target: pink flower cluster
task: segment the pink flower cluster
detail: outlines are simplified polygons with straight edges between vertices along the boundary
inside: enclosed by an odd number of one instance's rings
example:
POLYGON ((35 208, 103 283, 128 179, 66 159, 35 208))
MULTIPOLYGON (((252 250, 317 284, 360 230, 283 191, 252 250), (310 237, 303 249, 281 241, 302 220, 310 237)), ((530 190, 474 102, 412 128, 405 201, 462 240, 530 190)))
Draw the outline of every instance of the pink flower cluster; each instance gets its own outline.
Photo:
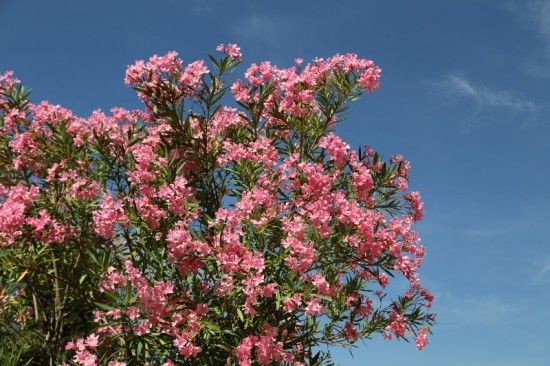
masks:
POLYGON ((205 65, 203 60, 198 60, 191 63, 184 67, 183 62, 175 51, 171 51, 166 54, 161 56, 155 55, 149 58, 148 62, 140 61, 128 66, 125 78, 125 83, 132 86, 138 90, 138 94, 143 101, 152 109, 155 101, 159 100, 176 101, 183 96, 190 96, 195 95, 202 82, 203 76, 209 73, 209 69, 205 65))
POLYGON ((122 204, 114 200, 110 193, 106 193, 103 197, 99 211, 94 212, 93 220, 95 225, 96 232, 100 235, 106 238, 112 238, 116 224, 128 224, 128 219, 124 212, 122 204))
POLYGON ((246 81, 238 80, 232 85, 231 89, 237 101, 243 103, 252 103, 259 100, 259 87, 271 84, 276 88, 269 96, 265 103, 264 108, 276 107, 279 111, 292 117, 303 117, 312 113, 317 113, 320 109, 316 97, 317 89, 328 81, 332 81, 340 73, 351 75, 356 78, 358 85, 370 92, 379 87, 380 70, 371 60, 358 58, 355 54, 346 54, 344 55, 336 55, 328 59, 315 59, 313 63, 306 65, 301 71, 296 67, 285 69, 279 69, 267 61, 257 64, 252 64, 245 73, 246 81))
POLYGON ((84 338, 79 338, 75 341, 71 341, 66 344, 65 349, 68 350, 74 350, 75 354, 73 358, 73 361, 78 364, 84 366, 97 366, 97 356, 92 353, 97 348, 99 343, 99 339, 97 334, 92 333, 88 337, 84 338))
POLYGON ((218 159, 219 164, 226 164, 232 161, 248 160, 248 161, 260 163, 267 167, 271 167, 277 163, 278 159, 278 154, 276 149, 271 145, 271 141, 266 138, 262 138, 255 141, 246 146, 245 146, 227 141, 225 141, 223 146, 226 152, 225 154, 218 159))
POLYGON ((16 79, 13 76, 13 71, 7 71, 3 74, 0 74, 0 90, 5 90, 10 89, 20 81, 16 79))
POLYGON ((60 243, 64 241, 65 237, 66 228, 48 214, 46 210, 39 210, 39 217, 32 217, 28 218, 27 223, 32 227, 35 237, 45 243, 49 244, 56 243, 60 243))
POLYGON ((201 318, 207 315, 209 310, 207 305, 203 303, 197 304, 191 308, 183 305, 187 303, 186 294, 179 294, 175 292, 174 284, 167 281, 158 281, 152 284, 129 260, 124 263, 126 276, 122 274, 113 268, 109 268, 100 286, 102 291, 115 292, 129 285, 136 291, 137 301, 134 305, 128 306, 124 309, 114 308, 106 312, 96 311, 95 317, 97 322, 107 324, 99 329, 98 333, 103 336, 116 333, 120 327, 106 326, 115 322, 125 320, 129 321, 132 325, 131 331, 138 336, 155 332, 170 334, 174 339, 173 344, 184 358, 191 358, 196 356, 203 348, 194 344, 193 340, 202 328, 200 322, 201 318))
POLYGON ((235 44, 230 43, 226 45, 220 44, 216 47, 216 51, 224 53, 228 56, 238 60, 240 60, 242 57, 241 49, 235 44))
POLYGON ((19 185, 9 188, 0 184, 0 247, 13 244, 16 240, 23 235, 23 225, 28 222, 26 211, 37 197, 40 191, 37 186, 26 187, 19 185))
POLYGON ((264 324, 264 333, 260 336, 249 336, 243 339, 240 345, 235 348, 235 354, 239 362, 239 366, 252 366, 252 352, 255 351, 255 358, 260 365, 270 365, 275 362, 280 363, 284 361, 293 362, 292 354, 284 352, 283 347, 283 343, 277 340, 278 337, 276 328, 268 324, 264 324))

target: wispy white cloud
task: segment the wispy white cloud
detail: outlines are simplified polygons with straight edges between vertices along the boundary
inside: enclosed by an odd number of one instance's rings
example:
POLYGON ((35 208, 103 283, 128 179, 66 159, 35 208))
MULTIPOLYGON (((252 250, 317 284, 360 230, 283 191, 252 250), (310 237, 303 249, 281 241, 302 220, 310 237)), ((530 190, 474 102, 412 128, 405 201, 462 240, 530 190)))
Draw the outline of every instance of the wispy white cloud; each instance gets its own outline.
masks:
POLYGON ((520 97, 506 90, 497 90, 480 84, 474 83, 463 77, 455 74, 451 74, 439 81, 433 83, 440 95, 445 96, 449 102, 463 100, 473 103, 463 122, 464 132, 471 132, 482 125, 495 122, 498 119, 493 117, 494 112, 503 111, 513 115, 520 125, 525 126, 536 124, 539 112, 543 109, 541 105, 532 100, 520 97))
POLYGON ((475 325, 491 325, 509 318, 510 315, 519 311, 518 306, 507 302, 493 295, 471 296, 459 296, 448 293, 439 296, 438 304, 439 308, 437 311, 440 322, 449 326, 458 327, 475 325))
POLYGON ((484 227, 482 228, 476 228, 468 229, 465 231, 468 235, 476 237, 480 237, 491 238, 504 235, 510 232, 511 230, 507 228, 499 227, 500 228, 490 227, 484 227))
POLYGON ((539 264, 539 269, 537 273, 535 274, 534 279, 537 281, 544 280, 542 279, 550 278, 550 258, 548 258, 544 260, 539 264))
POLYGON ((517 112, 524 112, 531 113, 541 109, 538 104, 530 100, 517 97, 506 91, 502 90, 494 90, 482 85, 475 85, 465 78, 451 74, 445 79, 439 82, 438 85, 446 90, 452 96, 469 98, 476 102, 480 108, 487 107, 502 107, 517 112))
MULTIPOLYGON (((526 363, 526 361, 522 360, 523 361, 511 360, 493 360, 489 361, 484 359, 483 364, 485 366, 540 366, 540 364, 526 363)), ((470 362, 457 361, 457 363, 451 363, 448 365, 457 366, 472 366, 472 363, 470 362)), ((499 356, 494 356, 497 357, 499 356)))
POLYGON ((526 63, 525 68, 528 73, 534 76, 546 78, 550 77, 550 0, 532 0, 527 3, 527 18, 538 32, 543 45, 541 54, 538 59, 531 60, 526 63))
POLYGON ((540 33, 550 41, 550 0, 534 0, 528 2, 528 8, 529 14, 538 26, 540 33))
POLYGON ((274 44, 290 35, 294 28, 293 22, 280 18, 276 20, 264 15, 253 14, 233 26, 232 30, 233 34, 239 38, 245 38, 257 40, 270 44, 274 44))
POLYGON ((538 36, 542 45, 538 54, 532 56, 533 58, 527 61, 524 68, 527 72, 533 76, 548 78, 550 77, 550 0, 509 0, 502 3, 505 9, 507 9, 522 27, 534 31, 538 36))
MULTIPOLYGON (((217 17, 216 9, 217 9, 221 2, 222 1, 216 0, 186 0, 185 9, 186 12, 194 16, 217 17)), ((174 8, 178 7, 182 2, 181 0, 168 0, 169 3, 173 4, 174 8)))
POLYGON ((194 16, 214 16, 216 13, 216 8, 215 4, 211 1, 199 0, 191 0, 189 4, 190 4, 188 8, 194 16))
POLYGON ((506 220, 497 224, 487 224, 484 226, 477 226, 465 229, 465 233, 474 237, 493 238, 520 232, 528 230, 537 224, 536 220, 529 218, 522 217, 522 218, 506 220))

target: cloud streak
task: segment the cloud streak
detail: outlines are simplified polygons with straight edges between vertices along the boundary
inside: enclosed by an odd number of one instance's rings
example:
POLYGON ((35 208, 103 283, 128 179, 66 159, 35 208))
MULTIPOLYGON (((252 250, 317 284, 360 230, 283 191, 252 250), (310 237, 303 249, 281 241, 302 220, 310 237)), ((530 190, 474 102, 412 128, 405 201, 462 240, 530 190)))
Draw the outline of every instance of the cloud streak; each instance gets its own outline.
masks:
POLYGON ((293 23, 285 19, 279 19, 276 21, 269 17, 262 15, 251 15, 243 21, 234 25, 232 31, 234 35, 240 38, 245 38, 257 40, 271 45, 275 44, 287 38, 288 35, 293 31, 294 27, 293 23))
POLYGON ((490 325, 504 321, 512 314, 519 311, 518 307, 512 304, 504 302, 502 299, 491 295, 475 296, 457 296, 450 293, 446 293, 441 296, 437 303, 441 307, 437 310, 440 321, 451 326, 461 327, 465 326, 468 327, 472 324, 482 325, 490 325))
POLYGON ((534 279, 538 281, 542 280, 547 277, 550 277, 550 259, 547 259, 543 261, 540 266, 540 270, 537 272, 534 279))
POLYGON ((535 20, 539 28, 540 33, 550 41, 550 0, 538 0, 536 1, 530 1, 529 8, 531 15, 535 20))
POLYGON ((521 112, 532 113, 539 110, 540 106, 531 100, 519 98, 506 91, 490 89, 482 85, 475 85, 466 79, 452 74, 444 80, 438 83, 440 87, 444 88, 452 96, 464 97, 473 100, 481 108, 490 107, 505 108, 515 112, 521 112))
POLYGON ((542 52, 538 53, 534 58, 526 62, 523 69, 532 76, 544 78, 550 78, 550 0, 535 0, 523 1, 511 0, 503 3, 504 8, 517 20, 522 27, 529 29, 537 33, 542 43, 542 52))
POLYGON ((485 124, 491 124, 500 120, 504 120, 511 115, 516 119, 521 121, 520 125, 524 127, 538 123, 538 119, 540 112, 544 109, 541 105, 529 99, 519 97, 509 91, 492 89, 484 85, 474 83, 463 77, 453 74, 451 74, 442 80, 433 83, 437 91, 446 98, 448 102, 453 102, 464 101, 469 102, 473 105, 463 122, 464 132, 469 133, 485 124), (507 114, 503 116, 495 117, 498 112, 506 112, 507 114))
POLYGON ((550 77, 550 0, 545 0, 541 1, 531 1, 529 4, 530 14, 536 25, 540 34, 543 39, 545 50, 545 59, 542 64, 543 65, 531 62, 527 66, 527 71, 533 75, 548 78, 550 77))
POLYGON ((493 238, 505 236, 509 236, 511 234, 518 234, 530 230, 533 226, 538 225, 536 221, 530 218, 523 217, 518 219, 512 220, 500 220, 500 224, 490 224, 483 226, 479 226, 467 228, 464 232, 469 236, 485 238, 493 238))

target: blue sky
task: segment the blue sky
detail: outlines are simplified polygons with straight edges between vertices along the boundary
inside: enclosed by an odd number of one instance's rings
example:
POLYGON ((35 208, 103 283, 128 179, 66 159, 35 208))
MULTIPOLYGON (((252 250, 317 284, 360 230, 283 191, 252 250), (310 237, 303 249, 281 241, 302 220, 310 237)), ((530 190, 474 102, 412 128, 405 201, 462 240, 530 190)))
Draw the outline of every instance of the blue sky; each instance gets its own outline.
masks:
POLYGON ((340 365, 389 364, 467 366, 547 366, 550 358, 550 207, 550 166, 550 0, 508 1, 408 1, 197 1, 0 1, 0 70, 13 69, 24 84, 33 88, 33 101, 45 99, 71 108, 84 117, 97 107, 107 110, 114 106, 139 107, 135 94, 123 85, 124 69, 135 60, 174 49, 187 62, 206 56, 220 42, 237 42, 243 49, 246 63, 270 59, 280 67, 289 66, 298 55, 307 60, 317 56, 326 57, 338 52, 353 52, 376 61, 383 70, 381 89, 357 102, 338 131, 353 147, 368 143, 387 156, 400 152, 413 162, 412 187, 421 191, 425 202, 425 220, 417 227, 428 250, 422 275, 426 284, 438 297, 435 307, 440 319, 429 347, 420 353, 410 344, 374 340, 359 348, 352 359, 344 352, 335 352, 340 365))

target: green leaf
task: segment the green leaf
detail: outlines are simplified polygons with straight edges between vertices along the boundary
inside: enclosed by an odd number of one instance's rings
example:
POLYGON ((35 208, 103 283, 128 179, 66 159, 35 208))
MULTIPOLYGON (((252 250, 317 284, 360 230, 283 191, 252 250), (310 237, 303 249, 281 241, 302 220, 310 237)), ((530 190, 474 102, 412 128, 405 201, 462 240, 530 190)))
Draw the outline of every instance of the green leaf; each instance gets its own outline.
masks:
POLYGON ((28 270, 26 270, 18 277, 16 282, 21 282, 28 273, 28 270))
POLYGON ((241 309, 239 308, 236 309, 237 313, 238 316, 242 323, 243 321, 244 323, 244 315, 241 309))
POLYGON ((221 329, 218 324, 215 323, 210 321, 202 321, 201 323, 203 326, 209 333, 213 334, 220 333, 221 331, 221 329))
POLYGON ((209 54, 207 55, 210 60, 214 66, 215 66, 217 70, 218 68, 219 70, 220 66, 217 60, 210 54, 209 54))
POLYGON ((107 304, 105 304, 98 302, 94 302, 96 306, 97 306, 102 309, 105 310, 109 311, 113 309, 114 307, 107 304))

